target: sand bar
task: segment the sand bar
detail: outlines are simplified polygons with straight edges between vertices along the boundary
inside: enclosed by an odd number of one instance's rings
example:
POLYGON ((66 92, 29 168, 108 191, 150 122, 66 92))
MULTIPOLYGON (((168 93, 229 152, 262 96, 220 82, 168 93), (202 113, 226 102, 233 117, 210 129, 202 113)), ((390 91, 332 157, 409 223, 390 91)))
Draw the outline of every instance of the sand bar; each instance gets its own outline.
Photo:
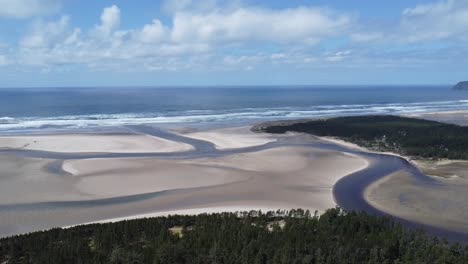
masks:
POLYGON ((49 172, 44 168, 53 160, 28 158, 19 157, 2 154, 0 157, 0 205, 10 204, 25 203, 33 201, 34 202, 54 201, 75 200, 84 199, 85 197, 80 191, 75 188, 73 180, 62 177, 49 172))
POLYGON ((63 169, 73 175, 75 182, 75 188, 95 198, 101 198, 131 195, 169 190, 211 186, 246 180, 249 176, 240 171, 226 167, 205 166, 201 166, 191 162, 184 161, 162 160, 151 158, 110 158, 108 159, 96 159, 68 160, 64 162, 63 169))
POLYGON ((275 136, 263 133, 255 133, 250 131, 250 127, 238 127, 234 128, 227 128, 187 133, 183 134, 184 136, 192 138, 206 141, 214 143, 217 149, 230 149, 248 147, 262 145, 267 143, 276 141, 278 136, 275 136))
POLYGON ((389 214, 420 223, 445 228, 449 230, 457 231, 468 232, 468 213, 466 201, 468 201, 468 195, 466 191, 468 187, 468 180, 462 177, 452 178, 432 177, 433 182, 423 183, 414 178, 407 172, 401 171, 383 178, 370 185, 365 192, 365 197, 369 204, 380 210, 389 214))
POLYGON ((406 116, 415 118, 419 118, 440 122, 454 124, 464 126, 468 126, 468 111, 464 110, 461 110, 457 111, 443 111, 439 112, 419 113, 404 115, 406 116))
MULTIPOLYGON (((23 170, 24 166, 19 166, 14 177, 21 177, 25 179, 21 184, 11 185, 8 177, 0 177, 0 185, 10 189, 10 193, 24 193, 31 187, 35 195, 20 198, 12 195, 9 201, 10 207, 0 202, 0 235, 7 235, 60 226, 66 226, 109 219, 126 219, 175 211, 187 213, 191 210, 216 211, 220 210, 279 209, 301 208, 322 211, 335 206, 332 191, 333 184, 342 177, 366 167, 368 163, 364 159, 336 151, 320 149, 308 146, 301 147, 284 145, 249 153, 238 153, 226 156, 203 158, 170 160, 154 158, 113 158, 65 160, 62 168, 70 174, 64 175, 51 175, 42 167, 52 161, 44 160, 29 170, 23 170), (59 185, 50 185, 50 189, 36 190, 29 184, 27 178, 30 172, 39 168, 46 175, 38 174, 38 178, 46 187, 49 182, 59 181, 59 185), (20 210, 13 210, 15 202, 33 204, 20 210), (49 196, 51 190, 58 195, 49 196), (67 201, 55 205, 54 201, 67 201), (47 201, 39 206, 34 203, 47 201)), ((32 164, 40 161, 23 158, 17 164, 32 164)), ((0 157, 5 159, 5 164, 9 163, 8 157, 0 157)))
POLYGON ((58 135, 45 135, 23 136, 16 136, 0 137, 0 148, 35 150, 70 153, 86 152, 119 153, 159 152, 174 152, 191 150, 193 147, 187 144, 182 143, 145 135, 127 135, 73 134, 60 134, 58 135))

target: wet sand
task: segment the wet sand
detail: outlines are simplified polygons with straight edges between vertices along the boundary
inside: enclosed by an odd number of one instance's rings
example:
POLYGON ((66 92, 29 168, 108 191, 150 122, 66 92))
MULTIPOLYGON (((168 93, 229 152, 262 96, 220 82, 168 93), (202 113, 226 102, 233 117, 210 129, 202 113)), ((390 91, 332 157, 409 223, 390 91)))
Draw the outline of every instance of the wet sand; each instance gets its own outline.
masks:
POLYGON ((47 159, 26 158, 2 154, 0 157, 0 204, 4 205, 9 204, 24 203, 32 201, 38 202, 41 201, 58 201, 78 199, 82 199, 84 195, 75 188, 73 179, 65 180, 61 177, 46 170, 46 165, 54 161, 47 159))
POLYGON ((466 177, 448 178, 434 177, 432 182, 421 182, 416 179, 406 172, 400 171, 383 178, 372 184, 366 189, 365 196, 369 203, 376 208, 392 215, 417 222, 428 225, 442 227, 449 230, 468 232, 468 195, 468 181, 466 177))
MULTIPOLYGON (((233 128, 227 128, 204 131, 194 132, 181 134, 184 136, 191 138, 207 141, 213 143, 217 149, 230 149, 248 147, 261 145, 265 144, 269 142, 273 142, 277 139, 273 136, 268 134, 262 133, 253 133, 250 131, 250 127, 237 127, 233 128)), ((278 137, 279 135, 275 136, 278 137)))
POLYGON ((80 152, 91 153, 129 153, 152 152, 171 152, 186 151, 192 149, 190 145, 147 135, 128 135, 84 134, 60 134, 56 135, 13 136, 0 137, 0 148, 34 150, 69 153, 76 153, 80 152))
MULTIPOLYGON (((382 178, 368 186, 365 191, 364 195, 369 204, 381 211, 401 218, 427 225, 439 227, 458 232, 468 233, 468 161, 442 159, 438 160, 418 159, 412 159, 411 163, 423 173, 427 179, 418 178, 406 171, 399 171, 382 178)), ((468 125, 468 111, 451 111, 449 112, 411 114, 406 116, 464 126, 468 125)))
MULTIPOLYGON (((134 157, 135 152, 108 157, 88 158, 85 154, 62 160, 49 157, 47 151, 32 153, 34 157, 28 157, 29 151, 20 152, 21 156, 5 153, 0 156, 0 189, 0 236, 10 235, 61 226, 68 226, 97 221, 132 218, 172 212, 187 213, 204 211, 261 209, 282 209, 301 208, 322 211, 335 206, 332 190, 335 182, 346 175, 364 169, 368 164, 364 158, 338 151, 313 147, 317 142, 310 137, 299 138, 295 135, 272 137, 255 134, 242 128, 228 130, 204 132, 203 139, 223 147, 233 147, 236 151, 199 149, 203 144, 191 146, 189 151, 181 151, 174 154, 175 148, 171 148, 167 155, 134 157), (239 145, 234 145, 236 131, 239 131, 239 145), (50 170, 51 164, 59 165, 57 171, 50 170), (42 154, 48 158, 37 158, 42 154)), ((42 145, 41 150, 91 150, 75 147, 70 149, 68 140, 62 138, 51 145, 42 145)), ((146 146, 144 150, 149 152, 162 150, 157 143, 154 147, 146 146)), ((129 150, 109 147, 109 143, 104 141, 103 146, 107 151, 129 150)), ((95 140, 92 148, 101 149, 95 140)), ((100 140, 106 141, 106 136, 100 135, 100 140)), ((93 137, 93 135, 79 135, 79 137, 93 137)), ((158 142, 169 139, 159 138, 158 142)), ((168 138, 174 137, 163 133, 168 138)))
MULTIPOLYGON (((168 141, 172 144, 184 144, 189 146, 186 151, 171 148, 166 152, 159 152, 151 147, 145 146, 144 153, 109 147, 110 143, 105 142, 102 147, 96 143, 93 147, 110 151, 108 155, 97 155, 78 152, 72 155, 68 152, 36 152, 25 149, 19 152, 0 151, 0 236, 10 235, 55 227, 173 214, 196 214, 205 212, 242 211, 253 209, 268 210, 302 208, 321 212, 338 204, 346 209, 363 209, 370 213, 387 214, 412 222, 409 226, 416 227, 418 223, 454 231, 455 240, 465 241, 466 237, 458 232, 468 232, 466 208, 468 181, 468 161, 410 161, 397 155, 382 155, 336 139, 324 139, 299 134, 277 135, 254 134, 244 127, 194 132, 186 134, 175 134, 144 126, 131 128, 138 134, 126 136, 151 137, 157 141, 168 141), (434 176, 424 176, 412 164, 418 164, 423 172, 434 176)), ((40 149, 70 149, 66 140, 61 147, 56 141, 54 147, 40 149)), ((435 229, 434 234, 448 234, 443 230, 435 229)), ((99 135, 99 137, 111 136, 110 141, 114 140, 113 135, 99 135)), ((85 138, 94 135, 78 135, 85 138)))

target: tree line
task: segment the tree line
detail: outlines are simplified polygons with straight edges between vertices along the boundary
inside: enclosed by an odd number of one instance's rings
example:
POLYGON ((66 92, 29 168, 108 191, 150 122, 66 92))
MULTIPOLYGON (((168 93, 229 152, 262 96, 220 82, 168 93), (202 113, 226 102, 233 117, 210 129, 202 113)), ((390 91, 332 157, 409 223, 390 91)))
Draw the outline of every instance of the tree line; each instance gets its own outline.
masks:
POLYGON ((200 263, 273 263, 442 263, 468 263, 468 247, 463 247, 458 244, 450 244, 440 239, 429 237, 421 230, 407 230, 387 217, 370 216, 362 212, 344 212, 338 208, 333 208, 319 216, 303 210, 268 212, 255 211, 240 213, 228 213, 206 214, 194 216, 172 216, 123 221, 115 223, 85 225, 64 229, 60 228, 0 239, 0 263, 200 263))
POLYGON ((284 124, 275 124, 262 126, 259 130, 270 133, 284 133, 289 131, 298 132, 303 132, 319 136, 328 136, 337 137, 377 151, 391 151, 403 155, 421 158, 430 158, 439 159, 443 158, 468 160, 468 127, 425 120, 405 117, 384 115, 385 116, 360 116, 342 117, 302 122, 288 122, 284 124))

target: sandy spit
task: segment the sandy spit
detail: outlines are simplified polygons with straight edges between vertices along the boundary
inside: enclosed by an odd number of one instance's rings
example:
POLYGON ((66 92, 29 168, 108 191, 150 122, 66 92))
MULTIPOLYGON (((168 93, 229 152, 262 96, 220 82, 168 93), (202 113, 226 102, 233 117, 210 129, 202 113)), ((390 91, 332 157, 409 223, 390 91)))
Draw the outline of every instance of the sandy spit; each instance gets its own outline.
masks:
POLYGON ((156 152, 174 152, 191 150, 193 147, 187 144, 175 142, 160 138, 144 135, 105 135, 67 134, 61 134, 57 135, 14 136, 0 137, 0 148, 35 150, 70 153, 84 152, 123 153, 156 152))

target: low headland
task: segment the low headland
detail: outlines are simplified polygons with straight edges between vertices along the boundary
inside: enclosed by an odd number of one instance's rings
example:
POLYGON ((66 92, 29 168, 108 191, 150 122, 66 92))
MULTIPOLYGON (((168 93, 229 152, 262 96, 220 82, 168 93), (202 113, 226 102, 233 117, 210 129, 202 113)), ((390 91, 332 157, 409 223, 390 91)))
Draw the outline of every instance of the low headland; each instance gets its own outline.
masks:
POLYGON ((453 88, 455 90, 468 90, 468 81, 460 81, 462 82, 458 82, 453 88))

